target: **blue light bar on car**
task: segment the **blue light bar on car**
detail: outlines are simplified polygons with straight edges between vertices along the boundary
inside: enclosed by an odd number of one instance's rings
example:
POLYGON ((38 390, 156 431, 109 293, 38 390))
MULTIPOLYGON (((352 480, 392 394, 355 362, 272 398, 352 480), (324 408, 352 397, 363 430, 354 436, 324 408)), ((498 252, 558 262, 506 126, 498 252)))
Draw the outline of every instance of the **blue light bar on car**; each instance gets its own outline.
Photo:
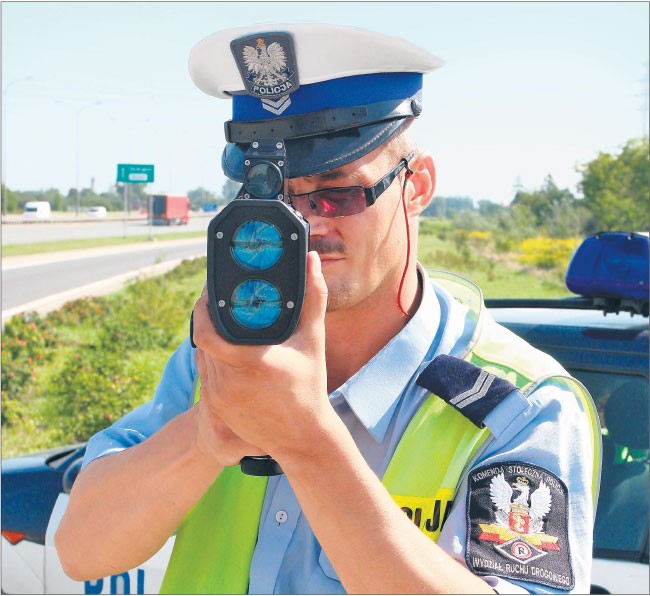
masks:
POLYGON ((607 298, 635 300, 647 303, 649 299, 649 238, 646 234, 615 232, 604 232, 587 237, 575 252, 568 266, 565 279, 567 288, 575 294, 596 298, 607 298))

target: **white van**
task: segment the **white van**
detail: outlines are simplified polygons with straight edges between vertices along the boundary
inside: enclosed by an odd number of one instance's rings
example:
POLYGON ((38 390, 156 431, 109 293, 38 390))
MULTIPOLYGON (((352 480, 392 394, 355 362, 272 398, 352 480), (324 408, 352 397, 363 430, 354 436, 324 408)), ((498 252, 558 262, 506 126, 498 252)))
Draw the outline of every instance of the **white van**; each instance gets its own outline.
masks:
POLYGON ((24 219, 35 220, 46 220, 50 218, 51 214, 51 207, 49 201, 32 201, 25 204, 23 212, 24 219))

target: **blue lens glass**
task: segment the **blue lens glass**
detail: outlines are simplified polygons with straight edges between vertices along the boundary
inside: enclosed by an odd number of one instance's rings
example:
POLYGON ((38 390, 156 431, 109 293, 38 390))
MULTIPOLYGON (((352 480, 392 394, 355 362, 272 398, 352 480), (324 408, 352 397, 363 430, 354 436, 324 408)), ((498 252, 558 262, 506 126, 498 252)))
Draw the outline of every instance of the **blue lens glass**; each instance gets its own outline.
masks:
POLYGON ((275 265, 282 255, 283 251, 283 242, 280 232, 274 225, 262 220, 251 219, 246 221, 239 226, 235 232, 231 244, 231 249, 233 257, 240 266, 247 269, 259 271, 267 269, 275 265))
POLYGON ((264 329, 277 321, 282 311, 282 302, 279 290, 273 284, 261 279, 248 279, 237 286, 231 297, 230 310, 235 321, 243 327, 250 329, 264 329))

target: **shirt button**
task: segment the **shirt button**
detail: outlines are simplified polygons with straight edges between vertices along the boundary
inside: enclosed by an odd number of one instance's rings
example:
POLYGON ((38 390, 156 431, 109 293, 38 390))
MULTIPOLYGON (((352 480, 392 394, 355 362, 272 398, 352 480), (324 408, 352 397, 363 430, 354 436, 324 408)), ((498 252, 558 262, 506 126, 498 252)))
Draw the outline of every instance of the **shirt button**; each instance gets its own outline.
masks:
POLYGON ((282 510, 281 510, 277 512, 276 513, 275 518, 278 524, 282 524, 286 522, 288 518, 288 516, 286 512, 282 510))

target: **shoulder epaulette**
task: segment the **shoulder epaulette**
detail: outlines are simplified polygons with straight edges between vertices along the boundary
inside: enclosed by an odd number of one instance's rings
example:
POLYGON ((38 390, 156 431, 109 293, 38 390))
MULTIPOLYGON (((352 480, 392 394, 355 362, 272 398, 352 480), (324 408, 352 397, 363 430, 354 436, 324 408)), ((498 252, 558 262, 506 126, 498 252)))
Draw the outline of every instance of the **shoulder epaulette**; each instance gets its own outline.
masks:
POLYGON ((421 372, 416 381, 419 386, 425 388, 451 405, 478 427, 484 428, 484 419, 501 403, 501 401, 518 388, 506 380, 498 377, 465 360, 447 355, 439 355, 421 372))

